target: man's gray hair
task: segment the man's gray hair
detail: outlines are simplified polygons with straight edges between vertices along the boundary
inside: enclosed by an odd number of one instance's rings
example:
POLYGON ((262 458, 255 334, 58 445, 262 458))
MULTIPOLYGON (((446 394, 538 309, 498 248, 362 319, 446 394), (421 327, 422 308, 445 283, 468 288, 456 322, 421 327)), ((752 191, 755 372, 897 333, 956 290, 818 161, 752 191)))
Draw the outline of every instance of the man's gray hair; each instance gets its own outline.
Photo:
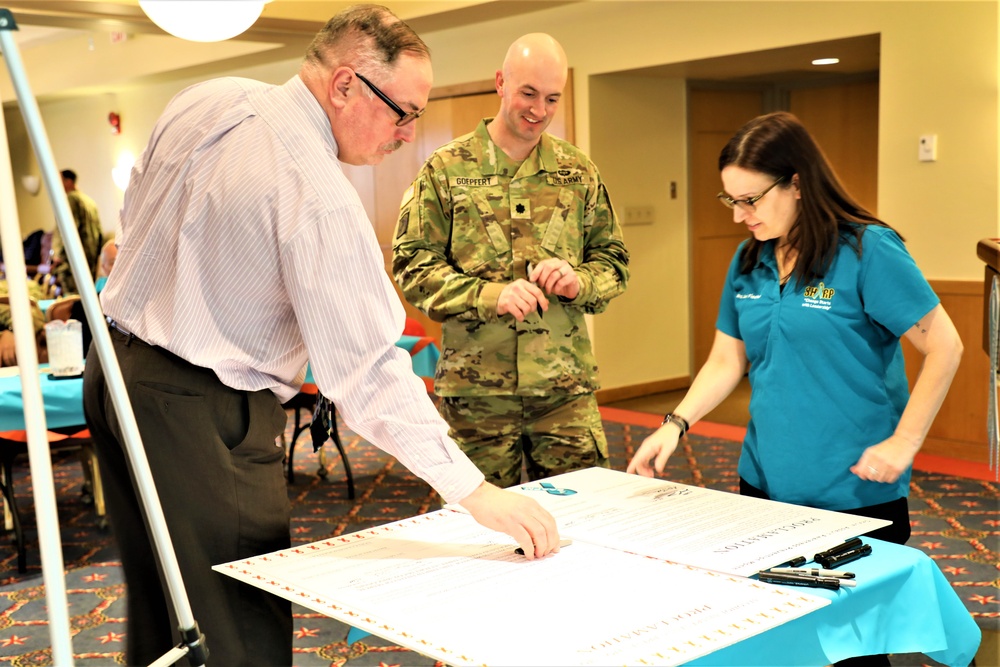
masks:
POLYGON ((331 18, 317 34, 306 52, 305 61, 314 66, 325 66, 333 68, 347 66, 369 78, 381 81, 388 79, 392 69, 400 55, 405 53, 419 57, 430 58, 430 50, 416 33, 388 9, 379 5, 357 5, 349 8, 331 18))

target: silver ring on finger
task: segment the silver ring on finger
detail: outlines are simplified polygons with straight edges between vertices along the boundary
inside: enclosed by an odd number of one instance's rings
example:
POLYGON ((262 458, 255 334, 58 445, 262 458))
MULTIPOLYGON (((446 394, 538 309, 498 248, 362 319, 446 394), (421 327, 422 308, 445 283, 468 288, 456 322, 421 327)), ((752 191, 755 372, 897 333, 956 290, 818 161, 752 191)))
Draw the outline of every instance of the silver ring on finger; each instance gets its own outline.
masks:
POLYGON ((868 465, 867 468, 875 474, 879 474, 879 470, 876 468, 870 465, 868 465))

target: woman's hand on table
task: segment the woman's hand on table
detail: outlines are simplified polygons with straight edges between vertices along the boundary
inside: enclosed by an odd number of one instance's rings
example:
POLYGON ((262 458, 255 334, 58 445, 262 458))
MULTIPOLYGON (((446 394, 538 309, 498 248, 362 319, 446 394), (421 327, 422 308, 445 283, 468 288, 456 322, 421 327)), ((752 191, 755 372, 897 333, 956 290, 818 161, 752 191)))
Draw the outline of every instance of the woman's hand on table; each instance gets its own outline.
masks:
POLYGON ((676 449, 679 442, 679 432, 676 426, 668 422, 645 439, 627 466, 627 472, 647 477, 653 477, 657 474, 663 474, 667 461, 676 449))

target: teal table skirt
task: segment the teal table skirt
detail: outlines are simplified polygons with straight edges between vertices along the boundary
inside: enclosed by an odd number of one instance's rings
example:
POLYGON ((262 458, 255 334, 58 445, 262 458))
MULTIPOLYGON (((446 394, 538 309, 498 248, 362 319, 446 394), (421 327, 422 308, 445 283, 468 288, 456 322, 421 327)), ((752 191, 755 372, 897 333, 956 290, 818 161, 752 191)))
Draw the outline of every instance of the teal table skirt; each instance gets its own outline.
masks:
MULTIPOLYGON (((82 399, 83 391, 83 377, 76 377, 54 380, 50 378, 47 368, 43 366, 40 370, 40 387, 42 394, 47 428, 56 428, 74 426, 81 426, 85 424, 82 399)), ((19 375, 12 374, 0 376, 0 431, 24 430, 22 386, 19 375)))
MULTIPOLYGON (((40 369, 40 385, 44 403, 47 428, 55 428, 85 425, 82 400, 83 392, 83 377, 54 380, 50 378, 46 368, 40 369)), ((0 375, 0 431, 24 430, 22 389, 19 375, 13 373, 0 375)), ((414 371, 418 376, 433 378, 439 352, 432 338, 424 337, 405 336, 396 344, 410 352, 414 371)))
POLYGON ((836 568, 856 573, 857 587, 837 590, 793 588, 833 600, 832 604, 785 624, 689 663, 701 667, 759 666, 763 667, 828 665, 852 656, 880 654, 923 653, 943 664, 958 667, 969 666, 981 642, 981 631, 934 561, 920 550, 861 536, 873 546, 873 555, 836 568))

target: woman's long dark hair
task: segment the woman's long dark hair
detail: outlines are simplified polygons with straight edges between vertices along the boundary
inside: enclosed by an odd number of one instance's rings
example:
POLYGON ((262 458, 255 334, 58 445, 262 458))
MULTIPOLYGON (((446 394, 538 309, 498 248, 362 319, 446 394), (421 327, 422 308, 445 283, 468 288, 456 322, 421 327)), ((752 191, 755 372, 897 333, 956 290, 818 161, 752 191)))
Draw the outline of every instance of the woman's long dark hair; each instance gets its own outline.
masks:
MULTIPOLYGON (((775 179, 782 177, 786 180, 777 187, 791 187, 793 175, 798 175, 798 186, 800 190, 799 213, 788 234, 789 244, 797 253, 792 273, 798 286, 802 286, 824 276, 836 255, 841 236, 851 242, 860 257, 861 239, 866 224, 891 227, 873 215, 847 193, 819 146, 798 119, 792 113, 776 112, 757 117, 747 123, 734 135, 720 153, 719 170, 732 166, 765 174, 775 179)), ((749 273, 757 264, 764 243, 751 238, 740 258, 740 273, 749 273)))

